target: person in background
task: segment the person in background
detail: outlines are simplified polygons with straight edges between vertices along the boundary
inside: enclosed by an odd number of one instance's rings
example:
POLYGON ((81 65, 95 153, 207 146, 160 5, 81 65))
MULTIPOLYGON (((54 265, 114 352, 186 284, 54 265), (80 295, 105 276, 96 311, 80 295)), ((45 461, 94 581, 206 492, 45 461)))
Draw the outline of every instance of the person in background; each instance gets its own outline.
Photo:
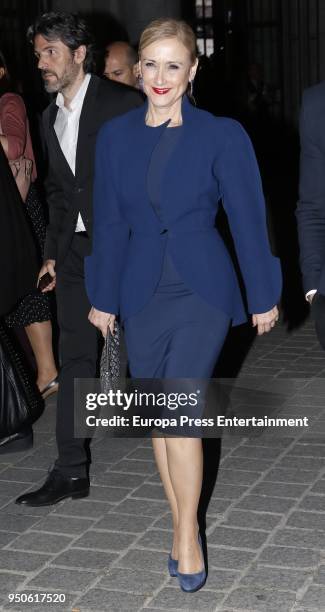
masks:
POLYGON ((129 43, 121 41, 117 41, 110 44, 106 47, 105 64, 104 72, 103 76, 109 79, 131 86, 135 88, 139 88, 138 71, 138 57, 136 51, 129 43))
MULTIPOLYGON (((85 261, 87 291, 92 308, 88 318, 106 337, 108 329, 113 333, 116 314, 123 320, 131 376, 137 379, 210 379, 230 326, 238 325, 247 319, 236 275, 227 249, 214 225, 220 198, 227 214, 246 289, 249 312, 259 335, 269 332, 278 320, 277 303, 281 297, 281 262, 271 254, 266 225, 265 206, 258 167, 250 140, 241 125, 230 119, 216 117, 191 105, 189 100, 197 67, 196 40, 193 30, 184 22, 171 19, 159 19, 148 25, 139 39, 140 64, 147 104, 105 124, 98 135, 95 167, 93 252, 85 261)), ((203 469, 202 440, 198 437, 165 437, 153 437, 154 454, 171 509, 174 530, 172 548, 168 563, 170 575, 177 577, 182 591, 193 592, 201 588, 206 578, 197 514, 202 485, 203 469)))
POLYGON ((50 219, 46 235, 44 263, 39 276, 49 272, 52 279, 45 291, 52 291, 55 286, 60 334, 59 344, 61 363, 56 422, 56 437, 58 449, 58 457, 43 486, 18 498, 15 503, 31 506, 52 505, 67 497, 79 498, 88 496, 90 455, 88 441, 74 436, 74 379, 79 378, 92 378, 96 376, 99 347, 99 335, 88 319, 90 304, 86 293, 84 281, 84 258, 91 252, 93 176, 96 134, 104 122, 143 104, 140 93, 119 83, 100 78, 93 74, 93 47, 92 36, 85 21, 77 14, 61 12, 50 12, 43 15, 29 28, 28 39, 32 42, 47 93, 57 94, 43 115, 44 134, 48 150, 49 168, 46 185, 50 219))
MULTIPOLYGON (((0 323, 1 329, 7 329, 6 322, 7 315, 15 308, 22 297, 33 291, 36 285, 39 266, 36 247, 32 234, 29 222, 22 205, 21 198, 15 183, 13 175, 2 147, 0 146, 0 267, 1 271, 0 278, 0 323)), ((23 424, 21 428, 10 435, 1 430, 1 426, 3 413, 1 411, 4 407, 5 411, 9 407, 1 405, 8 400, 4 395, 3 389, 1 389, 0 400, 0 454, 25 450, 33 445, 33 431, 30 425, 23 424)))
MULTIPOLYGON (((30 185, 25 194, 21 193, 22 198, 21 205, 25 206, 27 214, 31 222, 39 253, 39 260, 42 262, 46 228, 46 222, 42 203, 36 186, 37 172, 25 105, 21 96, 13 92, 11 82, 4 54, 0 50, 0 142, 15 177, 19 164, 27 160, 31 175, 30 185)), ((52 342, 52 335, 51 312, 49 296, 43 294, 37 289, 35 283, 35 289, 25 296, 21 300, 14 310, 7 316, 6 323, 10 328, 24 327, 30 342, 35 357, 37 368, 37 385, 44 399, 58 390, 57 370, 53 353, 52 342)))
POLYGON ((311 304, 311 308, 315 323, 316 333, 321 345, 325 350, 325 125, 324 116, 325 94, 325 81, 324 81, 304 91, 303 95, 300 118, 300 141, 301 145, 300 166, 299 197, 296 213, 297 218, 300 252, 300 261, 306 300, 311 304))

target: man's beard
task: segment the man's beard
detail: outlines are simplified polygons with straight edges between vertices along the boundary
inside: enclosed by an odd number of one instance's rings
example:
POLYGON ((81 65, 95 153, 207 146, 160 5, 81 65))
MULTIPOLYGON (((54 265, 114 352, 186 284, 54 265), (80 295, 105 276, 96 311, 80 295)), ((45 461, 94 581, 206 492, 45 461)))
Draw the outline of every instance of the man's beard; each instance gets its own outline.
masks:
POLYGON ((72 61, 68 64, 67 64, 63 73, 60 79, 55 72, 43 70, 42 74, 44 82, 44 86, 47 93, 51 93, 62 92, 73 84, 79 72, 79 66, 72 61), (56 77, 56 81, 46 81, 44 77, 46 74, 53 75, 56 77))

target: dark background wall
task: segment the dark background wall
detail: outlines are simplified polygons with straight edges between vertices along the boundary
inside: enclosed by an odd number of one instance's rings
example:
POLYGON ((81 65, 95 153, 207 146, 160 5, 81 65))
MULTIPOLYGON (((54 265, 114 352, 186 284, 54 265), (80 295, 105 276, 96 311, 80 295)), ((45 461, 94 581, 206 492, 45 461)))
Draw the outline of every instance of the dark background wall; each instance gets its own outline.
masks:
POLYGON ((152 19, 158 16, 184 17, 190 21, 200 36, 213 36, 216 60, 215 65, 222 79, 237 80, 238 74, 249 61, 258 61, 263 65, 265 80, 272 84, 277 95, 278 112, 290 122, 296 123, 303 88, 325 78, 325 1, 318 0, 211 0, 202 4, 212 5, 212 15, 203 22, 197 17, 200 0, 0 0, 0 44, 6 51, 24 83, 25 89, 33 90, 37 85, 37 77, 33 68, 32 54, 25 41, 25 32, 28 24, 39 14, 47 10, 58 9, 77 11, 89 16, 94 26, 99 44, 115 38, 128 38, 134 43, 138 40, 141 30, 152 19))

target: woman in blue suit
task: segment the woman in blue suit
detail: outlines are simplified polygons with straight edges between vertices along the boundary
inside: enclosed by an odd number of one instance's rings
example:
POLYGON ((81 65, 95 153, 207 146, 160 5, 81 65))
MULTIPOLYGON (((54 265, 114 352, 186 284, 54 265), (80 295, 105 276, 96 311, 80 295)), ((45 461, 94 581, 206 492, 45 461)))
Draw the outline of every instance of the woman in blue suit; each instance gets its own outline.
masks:
MULTIPOLYGON (((281 290, 280 262, 271 255, 267 234, 264 203, 260 178, 252 146, 243 128, 233 120, 215 117, 191 105, 185 93, 193 82, 197 66, 195 35, 187 23, 161 18, 150 24, 143 33, 140 42, 140 66, 147 104, 105 124, 99 134, 97 142, 94 202, 93 252, 86 260, 86 286, 92 309, 88 318, 105 336, 108 328, 113 329, 115 317, 119 312, 124 325, 131 375, 137 378, 210 378, 230 325, 244 323, 246 316, 237 279, 229 254, 214 225, 219 201, 224 203, 246 287, 248 307, 259 334, 270 331, 278 318, 277 304, 281 290)), ((154 452, 173 517, 174 537, 168 564, 171 575, 178 576, 181 588, 191 592, 200 589, 206 578, 197 521, 197 511, 202 482, 202 444, 200 438, 157 437, 153 439, 154 452)))

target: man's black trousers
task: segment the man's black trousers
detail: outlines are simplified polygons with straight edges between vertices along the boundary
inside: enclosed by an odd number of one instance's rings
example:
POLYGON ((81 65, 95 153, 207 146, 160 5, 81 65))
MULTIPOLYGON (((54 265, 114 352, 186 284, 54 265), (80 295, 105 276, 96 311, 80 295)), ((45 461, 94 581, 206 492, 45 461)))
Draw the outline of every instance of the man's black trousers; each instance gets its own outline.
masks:
POLYGON ((96 329, 88 320, 88 316, 91 306, 85 291, 84 276, 84 254, 86 250, 88 240, 86 236, 76 233, 64 262, 57 272, 56 292, 58 319, 60 334, 59 343, 61 364, 57 408, 56 433, 58 452, 58 457, 56 464, 60 471, 68 476, 77 477, 86 477, 88 472, 89 455, 88 444, 86 440, 74 437, 74 378, 94 378, 96 374, 99 335, 96 329))

